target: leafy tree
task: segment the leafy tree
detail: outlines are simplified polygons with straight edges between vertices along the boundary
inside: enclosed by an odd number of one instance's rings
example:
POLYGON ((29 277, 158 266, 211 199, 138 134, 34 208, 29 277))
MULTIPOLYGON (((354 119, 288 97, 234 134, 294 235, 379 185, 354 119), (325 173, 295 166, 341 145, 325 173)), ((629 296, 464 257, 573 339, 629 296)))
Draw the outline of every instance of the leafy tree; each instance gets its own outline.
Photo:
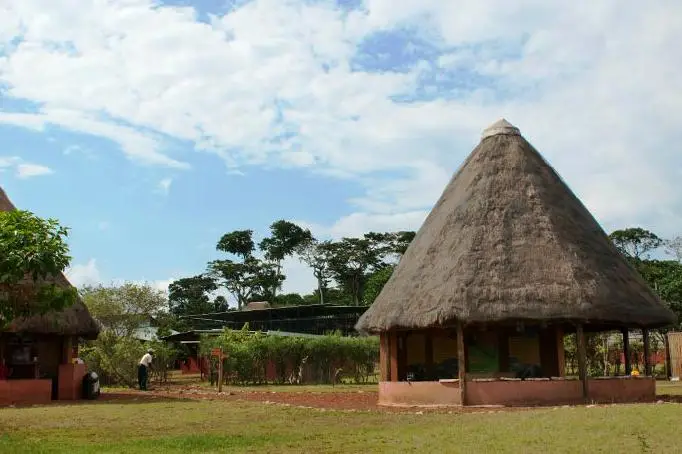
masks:
POLYGON ((164 313, 168 303, 164 293, 146 284, 126 283, 120 286, 89 286, 81 290, 83 300, 92 316, 99 321, 104 329, 112 332, 119 337, 132 336, 136 330, 145 322, 150 322, 159 315, 164 313))
MULTIPOLYGON (((664 241, 653 233, 641 228, 631 228, 627 229, 614 231, 610 236, 615 245, 623 252, 628 260, 638 271, 649 285, 678 317, 678 321, 682 322, 682 263, 676 260, 651 260, 643 257, 649 252, 665 244, 669 253, 676 254, 675 249, 682 241, 664 241)), ((660 335, 666 330, 659 330, 660 335)))
POLYGON ((222 236, 217 245, 217 250, 229 253, 241 258, 241 262, 228 259, 210 261, 208 267, 210 275, 223 287, 234 296, 239 310, 255 296, 261 296, 270 302, 273 297, 273 290, 280 286, 284 278, 282 274, 278 272, 275 264, 262 261, 254 256, 255 248, 252 230, 242 230, 228 233, 222 236))
POLYGON ((287 294, 282 294, 275 297, 273 302, 273 306, 277 307, 290 306, 294 306, 305 305, 306 303, 304 299, 300 294, 294 293, 289 293, 287 294))
POLYGON ((211 275, 203 274, 197 276, 179 279, 171 283, 168 289, 169 293, 168 298, 170 311, 177 316, 181 316, 201 314, 212 312, 218 312, 227 310, 227 301, 216 299, 212 302, 210 294, 218 289, 218 285, 215 279, 211 275))
POLYGON ((369 234, 362 238, 344 238, 337 242, 328 243, 325 248, 330 257, 329 267, 333 279, 352 296, 354 305, 360 305, 364 284, 368 273, 383 265, 381 258, 385 251, 382 244, 369 234))
POLYGON ((400 257, 405 251, 414 237, 414 232, 381 233, 369 232, 361 238, 344 238, 339 241, 326 244, 324 248, 329 257, 327 261, 330 274, 339 286, 352 296, 354 305, 359 305, 362 301, 365 284, 370 275, 398 261, 400 257))
POLYGON ((245 260, 252 255, 255 249, 255 244, 252 237, 253 235, 253 230, 238 230, 226 234, 222 236, 217 245, 217 250, 220 251, 235 255, 245 260))
POLYGON ((329 265, 331 258, 330 242, 320 242, 313 238, 301 244, 297 249, 297 253, 301 260, 312 269, 317 282, 317 292, 319 304, 325 304, 325 294, 331 277, 330 272, 329 265))
POLYGON ((363 302, 368 305, 372 304, 379 294, 388 280, 389 280, 395 268, 394 266, 390 265, 379 269, 370 275, 366 282, 363 295, 363 302))
POLYGON ((235 262, 229 259, 223 260, 216 260, 209 263, 209 270, 219 281, 222 286, 233 295, 237 303, 238 310, 242 309, 244 305, 251 301, 252 296, 259 295, 265 296, 269 301, 272 297, 271 292, 272 288, 281 284, 283 278, 277 274, 275 267, 271 263, 266 263, 252 256, 247 256, 243 262, 235 262))
MULTIPOLYGON (((277 276, 283 281, 284 277, 281 272, 282 262, 286 257, 293 255, 296 250, 303 244, 312 241, 312 235, 310 231, 302 228, 291 222, 284 220, 279 220, 270 225, 271 236, 263 239, 259 244, 260 249, 265 253, 265 258, 275 264, 277 276)), ((276 295, 277 287, 272 287, 272 293, 273 299, 276 295)))
POLYGON ((609 236, 616 247, 627 257, 635 259, 640 259, 651 251, 663 245, 663 240, 653 233, 647 230, 638 227, 636 228, 629 228, 612 232, 609 236))
POLYGON ((53 219, 42 219, 27 211, 15 210, 0 213, 0 289, 0 330, 17 317, 42 314, 51 310, 61 310, 73 304, 77 298, 77 291, 72 288, 60 288, 53 281, 69 264, 71 259, 66 242, 68 229, 60 225, 58 221, 53 219))
POLYGON ((226 312, 230 310, 229 305, 229 303, 225 297, 221 295, 217 295, 213 302, 215 312, 226 312))

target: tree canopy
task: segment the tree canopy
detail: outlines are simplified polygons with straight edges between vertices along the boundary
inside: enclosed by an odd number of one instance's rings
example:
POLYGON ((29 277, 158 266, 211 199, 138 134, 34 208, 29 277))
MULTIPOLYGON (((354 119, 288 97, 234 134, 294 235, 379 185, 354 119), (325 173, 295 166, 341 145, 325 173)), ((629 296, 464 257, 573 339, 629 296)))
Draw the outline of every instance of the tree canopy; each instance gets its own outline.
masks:
POLYGON ((156 318, 165 319, 167 300, 165 293, 146 284, 125 283, 119 286, 88 286, 80 290, 83 300, 91 314, 102 326, 105 330, 109 330, 119 337, 129 337, 146 322, 150 322, 156 318))
POLYGON ((0 330, 15 318, 41 314, 51 310, 61 310, 73 304, 78 297, 75 288, 61 286, 57 284, 61 274, 69 264, 71 259, 66 241, 69 231, 54 219, 43 219, 27 211, 14 210, 0 212, 0 248, 3 252, 0 256, 0 308, 0 330))

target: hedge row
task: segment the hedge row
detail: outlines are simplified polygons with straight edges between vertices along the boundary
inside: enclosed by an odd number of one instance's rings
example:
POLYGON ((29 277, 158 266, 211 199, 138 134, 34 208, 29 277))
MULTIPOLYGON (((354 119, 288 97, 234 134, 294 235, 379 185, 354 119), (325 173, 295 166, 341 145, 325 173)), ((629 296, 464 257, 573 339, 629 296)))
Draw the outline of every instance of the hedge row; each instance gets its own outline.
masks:
MULTIPOLYGON (((200 346, 202 355, 208 356, 213 348, 222 347, 227 356, 223 364, 226 383, 240 384, 261 384, 267 382, 267 368, 269 363, 276 370, 276 383, 290 383, 298 381, 299 373, 305 371, 314 383, 332 383, 344 379, 350 379, 357 383, 367 382, 374 377, 379 355, 379 343, 377 337, 345 337, 338 335, 332 335, 312 337, 271 335, 249 332, 246 325, 243 330, 225 330, 219 337, 203 337, 200 346)), ((213 359, 213 368, 218 364, 213 359)))

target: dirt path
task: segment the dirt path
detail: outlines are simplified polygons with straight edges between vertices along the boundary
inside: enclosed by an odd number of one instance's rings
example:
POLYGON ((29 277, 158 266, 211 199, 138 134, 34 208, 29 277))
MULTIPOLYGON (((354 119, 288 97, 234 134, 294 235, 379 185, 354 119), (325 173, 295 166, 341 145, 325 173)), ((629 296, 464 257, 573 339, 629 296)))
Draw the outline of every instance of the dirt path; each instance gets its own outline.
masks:
POLYGON ((246 391, 231 391, 218 394, 217 391, 204 388, 187 386, 179 388, 159 389, 144 392, 133 390, 115 391, 103 393, 101 397, 105 401, 128 400, 189 399, 194 400, 248 401, 293 406, 303 408, 313 408, 327 410, 356 411, 405 412, 415 413, 432 412, 460 413, 510 411, 524 411, 528 408, 517 408, 443 407, 428 408, 406 407, 386 407, 377 405, 378 393, 369 391, 343 392, 306 392, 246 391))

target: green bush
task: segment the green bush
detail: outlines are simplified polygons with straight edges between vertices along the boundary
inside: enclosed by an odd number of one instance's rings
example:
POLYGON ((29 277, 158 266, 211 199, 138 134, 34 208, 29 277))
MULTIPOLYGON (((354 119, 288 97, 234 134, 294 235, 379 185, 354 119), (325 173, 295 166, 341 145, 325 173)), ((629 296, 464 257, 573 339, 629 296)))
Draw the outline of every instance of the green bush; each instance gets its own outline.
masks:
POLYGON ((338 334, 315 337, 267 335, 248 331, 248 326, 241 330, 226 330, 218 337, 203 336, 200 345, 200 353, 206 357, 213 348, 222 347, 227 356, 223 364, 226 383, 259 384, 266 382, 267 364, 272 363, 276 372, 276 383, 285 383, 296 377, 300 368, 304 367, 312 371, 313 381, 317 383, 334 383, 339 376, 350 379, 357 383, 367 382, 374 373, 379 355, 379 343, 376 337, 344 337, 338 334))
POLYGON ((137 386, 137 367, 141 358, 149 347, 154 349, 153 366, 149 381, 160 383, 167 381, 169 368, 176 356, 176 350, 162 342, 156 341, 144 343, 129 336, 120 337, 110 330, 105 330, 100 333, 97 340, 88 343, 81 348, 80 356, 88 366, 88 369, 97 372, 100 377, 101 384, 107 386, 124 386, 133 387, 137 386))

